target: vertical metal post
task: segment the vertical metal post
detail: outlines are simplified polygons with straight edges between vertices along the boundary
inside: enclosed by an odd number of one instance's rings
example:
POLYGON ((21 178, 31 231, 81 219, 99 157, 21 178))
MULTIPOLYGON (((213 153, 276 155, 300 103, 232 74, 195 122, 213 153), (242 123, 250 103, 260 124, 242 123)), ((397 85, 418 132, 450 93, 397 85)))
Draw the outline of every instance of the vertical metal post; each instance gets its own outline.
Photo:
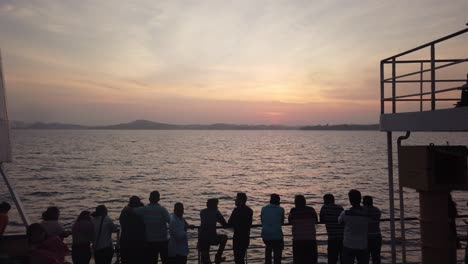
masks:
POLYGON ((387 140, 388 170, 388 174, 389 196, 389 209, 390 217, 391 245, 391 254, 392 264, 396 264, 396 253, 395 230, 395 217, 394 198, 393 175, 393 161, 392 138, 392 132, 387 130, 387 140))
POLYGON ((396 98, 395 100, 396 94, 396 78, 395 80, 396 74, 396 67, 395 58, 393 58, 392 61, 392 113, 396 113, 396 98))
POLYGON ((15 190, 13 186, 10 182, 9 178, 6 174, 3 169, 3 163, 0 163, 0 172, 5 182, 14 202, 22 220, 25 227, 26 228, 29 226, 30 222, 26 214, 21 201, 15 190))
POLYGON ((405 223, 404 216, 405 218, 404 207, 404 200, 403 187, 400 185, 398 185, 400 213, 400 231, 402 247, 402 264, 406 264, 406 244, 405 227, 405 223))
MULTIPOLYGON (((404 207, 404 197, 403 188, 399 183, 398 186, 399 197, 400 215, 400 230, 402 242, 402 264, 406 264, 406 248, 405 223, 404 216, 405 218, 404 207)), ((398 137, 397 143, 398 159, 399 161, 399 156, 401 144, 401 141, 409 138, 410 134, 411 134, 410 131, 407 131, 405 136, 402 136, 398 137)))
POLYGON ((420 64, 420 112, 424 111, 423 110, 423 94, 422 96, 423 90, 423 74, 424 66, 422 61, 420 64))
POLYGON ((435 80, 436 76, 435 71, 435 46, 433 43, 431 46, 431 111, 434 111, 436 106, 435 103, 435 96, 436 84, 435 80))
POLYGON ((385 62, 381 61, 380 66, 380 77, 381 99, 381 114, 384 114, 385 110, 385 100, 384 102, 385 94, 385 89, 384 76, 385 78, 384 69, 384 63, 385 62))

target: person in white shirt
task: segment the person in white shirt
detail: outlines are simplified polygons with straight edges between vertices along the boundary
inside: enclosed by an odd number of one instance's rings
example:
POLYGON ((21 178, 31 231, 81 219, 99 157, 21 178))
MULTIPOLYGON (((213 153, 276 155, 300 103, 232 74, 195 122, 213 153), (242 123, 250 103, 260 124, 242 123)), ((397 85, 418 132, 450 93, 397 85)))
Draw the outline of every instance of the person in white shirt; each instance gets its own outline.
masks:
POLYGON ((187 231, 189 228, 193 228, 193 226, 188 224, 183 217, 184 211, 184 207, 182 203, 179 202, 174 205, 174 213, 170 217, 170 221, 169 228, 170 238, 168 246, 168 251, 169 259, 170 263, 181 264, 187 263, 187 257, 189 252, 187 231))
POLYGON ((93 246, 94 244, 94 258, 96 264, 111 264, 114 252, 112 238, 112 233, 117 231, 118 228, 107 214, 108 213, 107 208, 103 205, 98 205, 94 213, 92 213, 93 218, 94 232, 95 236, 93 246))
POLYGON ((149 199, 150 203, 146 206, 140 207, 134 209, 135 213, 142 218, 145 226, 146 236, 146 245, 144 257, 146 263, 158 263, 158 257, 160 257, 163 264, 167 263, 168 249, 168 235, 169 213, 165 207, 159 204, 160 199, 160 195, 158 191, 151 191, 149 199))
POLYGON ((354 264, 356 259, 358 264, 369 264, 369 258, 367 250, 368 245, 367 244, 368 227, 369 219, 367 212, 361 205, 361 194, 358 190, 352 189, 348 194, 349 200, 352 207, 342 212, 337 221, 345 224, 344 230, 343 249, 342 255, 343 259, 343 264, 354 264))

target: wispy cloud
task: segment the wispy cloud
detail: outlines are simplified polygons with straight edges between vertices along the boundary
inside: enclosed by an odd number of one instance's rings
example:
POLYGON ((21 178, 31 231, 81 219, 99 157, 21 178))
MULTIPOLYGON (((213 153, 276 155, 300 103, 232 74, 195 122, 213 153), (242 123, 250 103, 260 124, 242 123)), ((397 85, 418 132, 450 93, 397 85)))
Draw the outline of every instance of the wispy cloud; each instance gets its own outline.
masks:
MULTIPOLYGON (((317 1, 250 1, 246 0, 234 1, 112 1, 0 0, 0 41, 6 64, 7 80, 14 80, 9 87, 10 98, 21 103, 23 95, 38 93, 38 87, 46 87, 48 98, 67 97, 78 105, 88 102, 87 98, 112 98, 111 102, 140 101, 152 100, 157 103, 164 98, 190 98, 194 100, 208 100, 218 107, 223 108, 219 101, 274 102, 290 103, 295 106, 316 103, 333 105, 345 101, 368 105, 377 97, 378 60, 389 55, 459 29, 466 23, 467 0, 453 0, 450 5, 440 5, 439 1, 317 1)), ((466 52, 466 48, 459 44, 446 54, 466 52)), ((356 113, 357 106, 348 103, 349 112, 356 113)), ((288 120, 294 120, 293 113, 282 116, 288 120)), ((126 109, 139 118, 137 109, 126 109)), ((71 118, 78 109, 68 109, 71 118)), ((265 109, 262 113, 285 112, 265 109)), ((176 115, 166 112, 169 118, 177 119, 176 115)), ((209 121, 210 111, 202 114, 209 121)), ((14 111, 22 111, 23 106, 19 105, 14 111)), ((306 108, 292 107, 298 111, 306 108)))

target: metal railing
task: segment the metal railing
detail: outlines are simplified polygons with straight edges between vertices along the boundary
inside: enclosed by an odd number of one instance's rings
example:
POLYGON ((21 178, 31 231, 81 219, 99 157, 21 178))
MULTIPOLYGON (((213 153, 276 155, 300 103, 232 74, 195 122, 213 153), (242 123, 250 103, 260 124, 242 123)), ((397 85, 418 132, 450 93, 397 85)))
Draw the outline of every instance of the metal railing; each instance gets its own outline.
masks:
MULTIPOLYGON (((396 239, 397 246, 400 247, 406 246, 406 251, 409 256, 405 263, 410 264, 421 263, 421 249, 419 233, 419 218, 415 217, 407 217, 403 220, 411 224, 404 229, 408 232, 417 234, 405 238, 401 237, 396 239)), ((254 224, 252 227, 251 243, 247 251, 245 259, 246 263, 264 263, 264 251, 265 247, 261 239, 260 233, 255 231, 261 231, 261 224, 254 224)), ((390 227, 385 224, 390 222, 390 218, 380 219, 383 239, 382 252, 382 263, 391 263, 391 240, 389 235, 390 227)), ((327 263, 327 234, 325 230, 325 224, 319 223, 316 225, 317 229, 318 263, 327 263)), ((188 263, 201 263, 201 258, 200 253, 197 247, 198 237, 198 230, 199 226, 195 226, 195 228, 188 231, 189 239, 189 250, 188 263)), ((287 263, 292 262, 292 237, 290 228, 290 224, 283 224, 284 241, 283 260, 287 263)), ((234 263, 232 243, 232 229, 219 226, 216 228, 221 230, 222 234, 228 235, 229 240, 224 252, 226 257, 225 263, 234 263)), ((466 241, 467 227, 459 224, 457 227, 458 234, 462 241, 466 241)), ((120 259, 117 251, 115 262, 116 264, 120 263, 120 259)), ((468 218, 468 215, 461 215, 457 217, 460 220, 468 218)), ((216 252, 217 246, 212 246, 210 252, 216 252)), ((116 247, 118 247, 118 240, 115 240, 116 247)), ((395 221, 400 221, 400 218, 395 218, 395 221)), ((459 249, 459 254, 464 249, 459 249)), ((396 263, 403 263, 401 260, 396 263)))
MULTIPOLYGON (((381 114, 386 114, 386 103, 391 101, 391 113, 397 113, 397 102, 419 102, 419 111, 424 111, 424 102, 430 102, 430 110, 436 110, 436 102, 443 101, 457 101, 461 98, 437 98, 437 94, 446 93, 462 89, 463 83, 467 82, 468 85, 467 79, 436 79, 436 71, 456 65, 468 62, 468 58, 458 59, 437 59, 436 54, 436 47, 443 42, 461 35, 468 32, 468 28, 462 30, 412 49, 384 59, 380 63, 381 108, 381 114), (419 66, 419 70, 415 71, 406 72, 397 75, 397 67, 402 65, 414 65, 419 66), (413 88, 418 88, 413 85, 419 85, 419 93, 406 93, 396 84, 405 84, 412 85, 413 88), (413 55, 417 52, 429 50, 430 56, 424 59, 404 59, 409 55, 413 55), (443 83, 453 83, 452 87, 442 89, 438 89, 437 85, 443 83), (391 66, 391 77, 386 77, 386 66, 391 66), (388 92, 387 84, 391 84, 391 96, 386 98, 386 92, 388 92), (430 84, 430 91, 424 91, 424 84, 430 84), (430 78, 424 79, 424 73, 430 73, 430 78), (406 77, 416 77, 418 78, 409 79, 406 77)), ((408 90, 406 86, 404 89, 408 90)))

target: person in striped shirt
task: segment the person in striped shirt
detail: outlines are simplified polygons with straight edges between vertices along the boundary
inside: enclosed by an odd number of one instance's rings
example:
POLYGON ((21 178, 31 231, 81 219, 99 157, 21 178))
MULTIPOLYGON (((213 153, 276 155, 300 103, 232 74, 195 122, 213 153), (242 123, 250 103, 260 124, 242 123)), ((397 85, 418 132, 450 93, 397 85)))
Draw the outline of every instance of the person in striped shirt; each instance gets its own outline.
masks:
POLYGON ((288 219, 289 223, 292 225, 293 245, 293 263, 298 264, 302 263, 313 264, 317 263, 317 253, 316 230, 315 225, 318 221, 318 217, 314 208, 306 205, 306 198, 302 195, 295 195, 295 207, 291 209, 288 219))
POLYGON ((323 196, 323 200, 324 204, 320 211, 320 221, 326 225, 327 235, 328 235, 327 248, 328 264, 336 264, 340 258, 340 263, 342 263, 343 234, 344 228, 344 224, 338 223, 338 218, 344 209, 342 206, 335 204, 335 199, 333 194, 328 193, 323 196))

